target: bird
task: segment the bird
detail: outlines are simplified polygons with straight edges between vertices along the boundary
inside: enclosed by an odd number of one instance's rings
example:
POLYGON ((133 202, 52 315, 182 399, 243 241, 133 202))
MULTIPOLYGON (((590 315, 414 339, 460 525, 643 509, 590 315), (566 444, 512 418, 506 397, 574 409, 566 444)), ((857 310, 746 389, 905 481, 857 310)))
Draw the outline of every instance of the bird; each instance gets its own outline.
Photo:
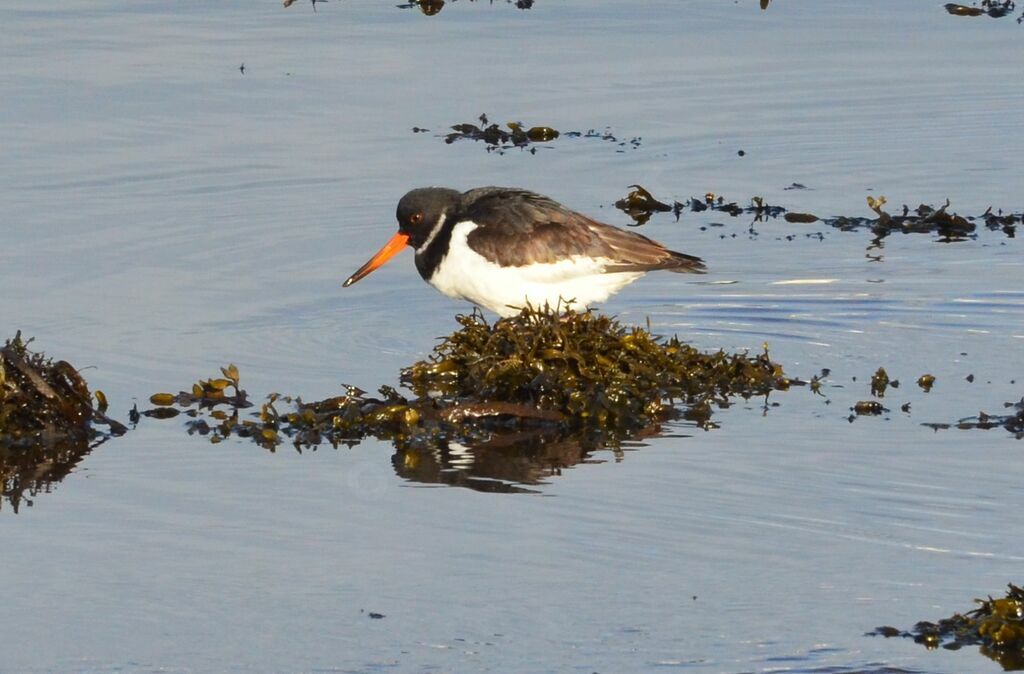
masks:
POLYGON ((572 303, 585 306, 600 302, 649 271, 664 270, 681 273, 703 273, 707 270, 702 258, 674 251, 645 236, 605 224, 573 210, 544 195, 518 188, 487 186, 462 192, 444 187, 413 188, 400 199, 396 211, 399 231, 371 258, 343 283, 347 288, 371 273, 409 245, 415 250, 414 262, 422 278, 448 297, 467 300, 504 318, 518 314, 524 306, 557 308, 572 303))

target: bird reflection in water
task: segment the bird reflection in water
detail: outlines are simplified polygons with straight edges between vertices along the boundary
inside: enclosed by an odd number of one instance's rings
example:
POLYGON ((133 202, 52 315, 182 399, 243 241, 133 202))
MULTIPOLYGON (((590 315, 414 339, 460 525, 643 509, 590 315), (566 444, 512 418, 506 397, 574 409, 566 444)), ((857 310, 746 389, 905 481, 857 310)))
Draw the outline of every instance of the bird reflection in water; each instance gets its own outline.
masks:
MULTIPOLYGON (((561 436, 546 429, 533 429, 492 435, 489 439, 474 443, 439 440, 435 442, 406 443, 395 441, 396 451, 392 456, 392 464, 397 475, 412 482, 464 487, 484 492, 505 493, 540 493, 535 487, 547 484, 551 478, 561 475, 562 471, 578 464, 604 464, 608 459, 595 455, 601 451, 608 451, 615 462, 623 460, 626 452, 645 446, 636 439, 610 447, 598 438, 586 438, 579 436, 561 436)), ((656 436, 660 432, 653 428, 635 438, 656 436)))

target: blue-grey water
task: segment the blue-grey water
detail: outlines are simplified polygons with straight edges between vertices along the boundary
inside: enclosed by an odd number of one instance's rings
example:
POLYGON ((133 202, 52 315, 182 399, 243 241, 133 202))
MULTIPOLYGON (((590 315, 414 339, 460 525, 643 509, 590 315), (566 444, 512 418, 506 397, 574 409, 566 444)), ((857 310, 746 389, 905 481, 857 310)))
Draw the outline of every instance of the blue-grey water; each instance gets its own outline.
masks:
MULTIPOLYGON (((970 609, 973 599, 1024 581, 1024 444, 1005 430, 933 430, 924 423, 955 421, 1024 396, 1024 268, 1020 240, 988 229, 957 243, 929 234, 895 234, 874 245, 869 232, 688 211, 654 216, 643 233, 708 260, 708 276, 650 275, 606 302, 604 310, 710 350, 769 350, 791 375, 807 378, 829 367, 820 397, 804 387, 716 412, 711 432, 680 423, 617 452, 598 452, 570 469, 486 467, 472 450, 453 448, 445 473, 416 468, 384 441, 304 453, 186 435, 181 421, 149 421, 87 455, 68 478, 14 509, 0 504, 0 672, 647 672, 995 672, 1001 668, 972 649, 930 652, 911 642, 862 636, 880 624, 904 626, 970 609), (883 400, 889 414, 846 420, 879 365, 902 383, 883 400), (442 476, 462 475, 529 488, 529 495, 440 487, 442 476), (938 378, 930 394, 913 384, 925 372, 938 378)), ((751 197, 823 216, 872 216, 864 198, 885 195, 892 213, 924 201, 976 216, 990 206, 1020 212, 1024 153, 1023 27, 1010 18, 950 16, 937 1, 776 0, 763 12, 755 0, 538 1, 527 11, 506 2, 448 2, 436 16, 378 1, 198 3, 8 0, 0 12, 0 339, 20 330, 42 351, 75 364, 121 419, 157 391, 184 389, 233 361, 254 398, 275 390, 314 398, 396 382, 399 369, 426 354, 465 308, 422 283, 407 253, 349 290, 339 284, 392 234, 396 199, 413 186, 515 185, 535 189, 615 225, 631 222, 611 205, 637 182, 669 202, 712 192, 743 204, 751 197), (483 114, 495 121, 605 131, 630 144, 565 136, 535 152, 487 153, 480 142, 443 143, 447 127, 483 114)))

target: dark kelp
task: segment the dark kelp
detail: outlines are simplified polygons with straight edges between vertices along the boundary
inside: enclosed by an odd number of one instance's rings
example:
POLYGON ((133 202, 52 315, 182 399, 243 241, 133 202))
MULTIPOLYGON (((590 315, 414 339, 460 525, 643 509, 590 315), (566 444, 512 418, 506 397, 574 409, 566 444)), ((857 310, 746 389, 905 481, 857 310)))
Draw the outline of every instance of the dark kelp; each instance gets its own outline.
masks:
MULTIPOLYGON (((448 145, 461 140, 467 140, 483 142, 487 152, 502 154, 511 149, 518 148, 535 154, 539 143, 549 143, 563 136, 570 138, 590 138, 602 140, 616 144, 621 152, 628 146, 639 147, 641 140, 638 136, 628 140, 620 140, 608 128, 601 132, 591 129, 585 132, 577 131, 561 132, 549 126, 540 125, 528 127, 520 122, 508 122, 504 127, 490 122, 486 114, 481 114, 478 119, 479 123, 463 123, 452 125, 450 132, 442 136, 448 145)), ((426 130, 418 126, 413 128, 415 134, 426 130)))
POLYGON ((1003 407, 1011 412, 1007 414, 993 414, 982 411, 975 416, 965 417, 954 423, 926 423, 922 425, 938 430, 953 428, 968 430, 976 429, 985 430, 1003 428, 1013 434, 1016 439, 1024 439, 1024 397, 1020 401, 1003 403, 1003 407))
POLYGON ((616 201, 614 205, 632 218, 638 226, 645 224, 654 212, 673 212, 673 206, 655 199, 648 190, 639 185, 630 185, 631 191, 623 198, 616 201))
POLYGON ((592 311, 559 313, 554 311, 526 309, 517 316, 490 325, 479 312, 457 318, 463 327, 438 344, 430 358, 403 370, 402 382, 421 398, 441 393, 454 404, 500 402, 524 405, 560 415, 569 426, 630 431, 669 417, 676 403, 701 409, 728 405, 729 397, 761 395, 789 386, 780 366, 770 360, 766 351, 755 356, 703 353, 673 337, 665 340, 640 327, 625 327, 613 318, 592 311))
MULTIPOLYGON (((252 418, 238 419, 239 402, 246 400, 235 379, 236 396, 217 400, 194 393, 156 394, 153 402, 191 408, 190 431, 220 439, 232 435, 250 438, 270 449, 288 439, 296 448, 355 443, 367 437, 391 440, 407 457, 428 446, 436 449, 438 441, 477 445, 521 446, 532 437, 539 444, 566 440, 577 446, 565 452, 578 457, 593 449, 647 433, 663 421, 682 416, 708 429, 712 408, 729 406, 731 397, 762 396, 792 384, 765 352, 752 356, 747 354, 703 353, 673 337, 665 339, 594 312, 526 309, 516 316, 489 324, 479 312, 457 317, 462 328, 441 341, 430 357, 401 371, 401 382, 414 394, 408 397, 385 385, 376 397, 351 386, 345 394, 312 403, 273 393, 252 418), (218 410, 210 423, 198 413, 203 403, 218 410)), ((161 407, 145 413, 159 417, 161 407)))
POLYGON ((929 649, 941 648, 957 650, 965 646, 978 645, 980 653, 1000 664, 1004 670, 1011 671, 1024 669, 1024 589, 1010 583, 1005 598, 996 599, 974 600, 981 606, 964 614, 957 613, 938 622, 920 621, 910 630, 902 630, 889 626, 879 627, 867 634, 875 636, 910 638, 929 649))
MULTIPOLYGON (((913 209, 904 204, 898 214, 891 214, 883 209, 888 200, 884 197, 867 197, 867 205, 878 217, 850 216, 821 217, 810 213, 788 211, 785 207, 768 204, 762 197, 753 197, 744 205, 711 192, 701 197, 693 197, 683 202, 674 201, 669 209, 660 208, 638 209, 643 221, 623 206, 641 205, 643 200, 631 199, 632 194, 615 203, 641 224, 645 223, 653 213, 666 210, 672 211, 677 219, 686 212, 698 213, 708 211, 726 214, 731 217, 750 216, 752 224, 780 218, 792 224, 809 224, 817 222, 843 232, 868 231, 875 235, 873 243, 878 244, 884 238, 896 233, 911 234, 926 233, 938 235, 939 242, 955 242, 975 237, 980 225, 990 231, 1000 231, 1008 238, 1015 238, 1017 226, 1024 223, 1024 212, 1006 212, 989 208, 982 214, 975 216, 963 216, 950 212, 950 200, 938 207, 922 204, 913 209)), ((656 199, 648 192, 644 190, 651 203, 669 205, 656 199)))
MULTIPOLYGON (((401 9, 406 9, 419 8, 424 15, 433 16, 439 13, 445 6, 445 0, 410 0, 412 1, 395 6, 401 9)), ((516 8, 524 10, 532 8, 535 0, 506 0, 506 4, 514 6, 516 8)), ((450 2, 455 2, 458 0, 447 0, 450 2)), ((494 4, 493 0, 490 4, 494 4)))
MULTIPOLYGON (((987 16, 994 18, 1000 18, 1013 15, 1016 8, 1016 3, 1012 0, 981 0, 980 4, 968 6, 956 3, 948 3, 943 6, 950 15, 966 17, 987 16)), ((1016 19, 1018 23, 1024 22, 1024 13, 1016 19)))
POLYGON ((22 340, 20 332, 0 349, 0 484, 3 490, 0 505, 7 499, 17 511, 22 500, 31 505, 31 497, 41 492, 49 491, 52 485, 64 478, 85 454, 108 437, 125 433, 125 426, 105 416, 105 397, 97 390, 95 406, 88 387, 75 368, 63 360, 55 362, 43 354, 28 350, 29 341, 22 340), (96 428, 95 424, 106 425, 109 430, 104 432, 96 428))

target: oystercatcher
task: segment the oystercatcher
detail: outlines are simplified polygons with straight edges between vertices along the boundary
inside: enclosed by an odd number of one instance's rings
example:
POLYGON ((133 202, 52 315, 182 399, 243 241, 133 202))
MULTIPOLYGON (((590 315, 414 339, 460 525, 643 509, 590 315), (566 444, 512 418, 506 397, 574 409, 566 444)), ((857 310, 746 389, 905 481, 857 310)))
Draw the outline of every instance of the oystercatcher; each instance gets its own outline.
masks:
POLYGON ((649 271, 662 269, 683 273, 703 273, 706 268, 701 258, 673 251, 642 235, 598 222, 543 195, 517 188, 483 187, 463 192, 446 188, 432 187, 410 190, 397 204, 398 231, 386 245, 342 284, 347 288, 388 261, 408 244, 415 249, 415 264, 422 278, 449 297, 469 300, 502 316, 512 316, 528 303, 535 307, 564 305, 568 300, 584 306, 601 301, 649 271))

